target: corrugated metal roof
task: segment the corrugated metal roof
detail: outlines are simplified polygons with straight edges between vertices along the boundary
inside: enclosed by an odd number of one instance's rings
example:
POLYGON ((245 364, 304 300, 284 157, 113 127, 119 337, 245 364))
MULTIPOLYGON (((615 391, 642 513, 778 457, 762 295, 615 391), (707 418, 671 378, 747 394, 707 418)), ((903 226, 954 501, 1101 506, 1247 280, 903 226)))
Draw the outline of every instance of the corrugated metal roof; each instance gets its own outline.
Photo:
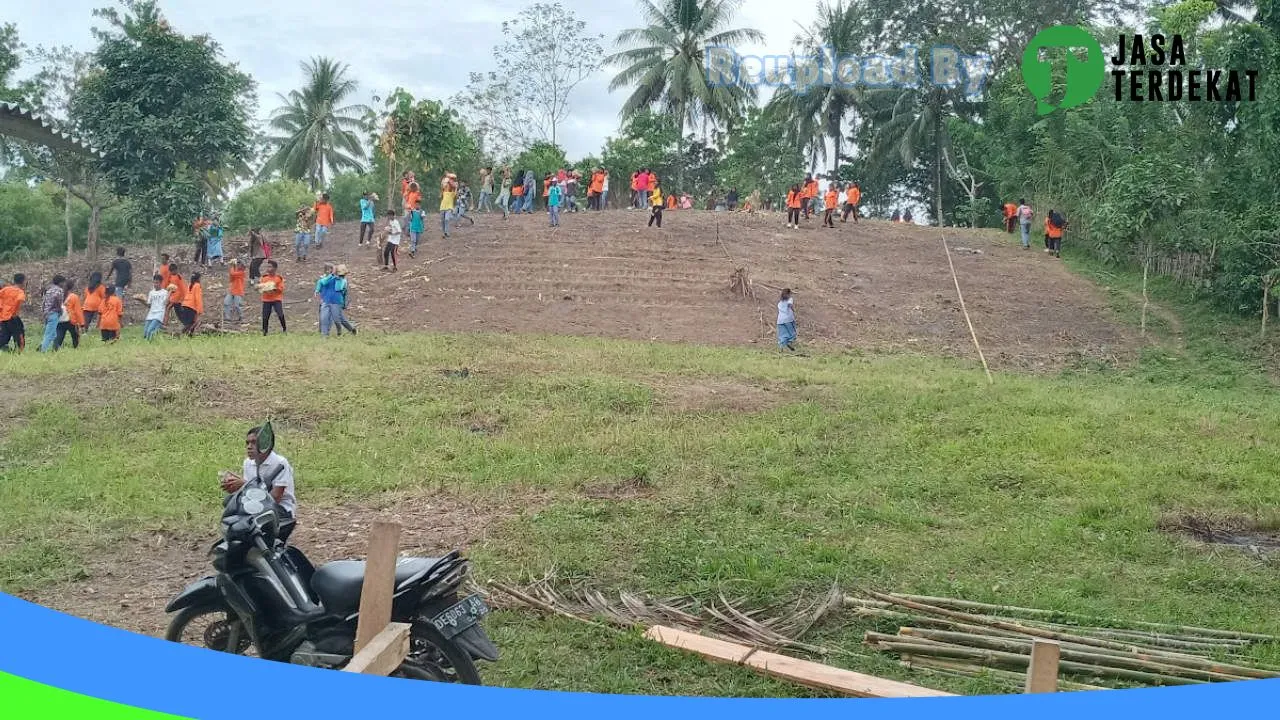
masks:
POLYGON ((94 148, 78 137, 63 132, 57 128, 55 124, 14 103, 0 102, 0 134, 6 135, 45 145, 55 150, 71 152, 98 157, 102 157, 106 154, 94 148))

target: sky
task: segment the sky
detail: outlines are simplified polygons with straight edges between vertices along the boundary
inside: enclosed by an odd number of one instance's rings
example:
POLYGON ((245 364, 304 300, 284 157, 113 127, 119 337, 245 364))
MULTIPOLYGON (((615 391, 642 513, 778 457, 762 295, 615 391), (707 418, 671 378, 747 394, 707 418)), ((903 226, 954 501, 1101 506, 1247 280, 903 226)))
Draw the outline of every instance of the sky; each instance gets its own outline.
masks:
MULTIPOLYGON (((312 56, 328 56, 349 64, 360 85, 360 103, 402 86, 415 96, 445 100, 464 88, 469 72, 493 69, 491 50, 501 39, 501 22, 517 17, 534 0, 384 0, 368 5, 348 0, 161 0, 161 9, 174 27, 185 34, 210 34, 222 47, 226 59, 237 63, 258 82, 259 116, 265 118, 279 103, 276 96, 300 86, 304 78, 299 64, 312 56)), ((92 9, 109 4, 112 0, 60 0, 38 3, 9 3, 0 22, 15 22, 21 40, 27 47, 68 45, 77 50, 91 50, 96 46, 90 28, 103 23, 92 15, 92 9)), ((571 159, 598 153, 606 137, 615 133, 626 91, 608 92, 611 71, 605 69, 582 83, 571 98, 571 111, 558 139, 571 159)), ((818 0, 745 0, 734 26, 760 29, 767 37, 764 45, 742 47, 742 54, 787 53, 800 27, 795 20, 814 18, 818 0)), ((568 0, 563 3, 587 23, 587 32, 604 34, 606 53, 619 30, 642 25, 640 11, 625 0, 568 0)))

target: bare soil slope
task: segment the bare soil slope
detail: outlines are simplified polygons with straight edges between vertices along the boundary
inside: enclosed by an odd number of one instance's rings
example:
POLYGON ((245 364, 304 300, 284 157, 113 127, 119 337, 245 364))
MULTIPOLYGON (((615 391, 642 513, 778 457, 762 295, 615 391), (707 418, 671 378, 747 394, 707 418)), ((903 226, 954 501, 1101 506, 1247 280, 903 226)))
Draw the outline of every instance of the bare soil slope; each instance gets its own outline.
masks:
MULTIPOLYGON (((1037 249, 1021 251, 1014 237, 997 232, 933 228, 866 220, 823 230, 817 217, 796 231, 785 228, 781 214, 752 215, 685 211, 667 212, 663 229, 645 227, 647 212, 612 211, 565 215, 562 228, 551 229, 543 213, 503 220, 500 215, 479 215, 475 226, 459 227, 447 241, 432 224, 415 259, 403 245, 399 273, 382 273, 372 247, 356 247, 357 224, 340 224, 306 265, 292 260, 291 233, 272 233, 288 286, 286 311, 295 330, 313 331, 318 317, 310 289, 324 261, 347 263, 353 288, 351 318, 364 329, 471 331, 566 334, 729 345, 772 344, 778 287, 794 289, 801 341, 843 347, 903 349, 969 357, 975 355, 941 243, 945 234, 974 326, 993 369, 1051 369, 1077 358, 1125 359, 1136 344, 1132 333, 1115 321, 1101 292, 1037 249), (755 283, 756 300, 739 297, 729 291, 730 273, 744 266, 755 283)), ((43 280, 56 271, 88 276, 87 262, 61 260, 15 267, 43 280)), ((205 279, 207 322, 217 320, 226 273, 217 268, 205 279)), ((259 321, 259 308, 250 296, 247 330, 259 321)), ((173 249, 180 262, 192 252, 188 246, 173 249)), ((141 249, 134 258, 137 268, 149 263, 141 249)), ((240 250, 244 238, 231 238, 227 249, 240 250)), ((130 312, 137 321, 143 309, 134 302, 130 312)))

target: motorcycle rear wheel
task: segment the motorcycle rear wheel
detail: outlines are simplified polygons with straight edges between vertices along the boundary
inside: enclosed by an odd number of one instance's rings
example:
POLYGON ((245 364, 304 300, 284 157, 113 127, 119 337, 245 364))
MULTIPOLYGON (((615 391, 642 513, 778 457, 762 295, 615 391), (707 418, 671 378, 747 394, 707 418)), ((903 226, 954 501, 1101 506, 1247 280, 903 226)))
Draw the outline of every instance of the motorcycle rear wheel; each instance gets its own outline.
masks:
POLYGON ((392 673, 392 677, 474 685, 483 684, 474 661, 467 652, 451 640, 444 637, 436 627, 428 622, 415 622, 412 626, 410 654, 397 670, 392 673))

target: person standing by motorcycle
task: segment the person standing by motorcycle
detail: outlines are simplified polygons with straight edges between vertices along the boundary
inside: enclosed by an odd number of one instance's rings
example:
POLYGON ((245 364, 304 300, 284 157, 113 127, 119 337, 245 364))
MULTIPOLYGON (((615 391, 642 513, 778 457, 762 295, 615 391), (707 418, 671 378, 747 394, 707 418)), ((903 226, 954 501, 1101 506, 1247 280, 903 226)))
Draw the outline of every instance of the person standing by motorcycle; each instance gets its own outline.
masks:
MULTIPOLYGON (((245 438, 246 457, 241 475, 227 472, 222 475, 221 488, 228 494, 236 492, 247 485, 259 487, 269 492, 278 506, 282 521, 294 521, 296 506, 294 472, 288 460, 274 451, 274 434, 269 423, 250 429, 245 438)), ((279 540, 286 541, 294 526, 294 522, 283 522, 279 540)))

